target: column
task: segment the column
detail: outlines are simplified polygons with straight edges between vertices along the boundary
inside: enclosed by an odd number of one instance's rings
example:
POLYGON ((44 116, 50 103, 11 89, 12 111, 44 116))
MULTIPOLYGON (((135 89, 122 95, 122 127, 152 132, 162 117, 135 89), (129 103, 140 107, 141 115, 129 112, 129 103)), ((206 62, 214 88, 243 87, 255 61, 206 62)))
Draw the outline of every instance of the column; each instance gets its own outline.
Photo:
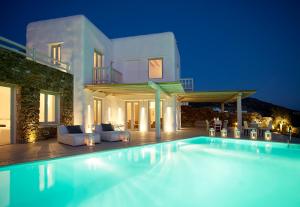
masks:
POLYGON ((221 103, 221 112, 224 113, 224 103, 221 103))
POLYGON ((161 90, 157 89, 155 91, 155 125, 156 135, 156 139, 160 139, 161 137, 161 131, 160 124, 161 126, 160 119, 160 110, 161 112, 160 105, 160 91, 161 90))
POLYGON ((240 92, 237 97, 237 118, 238 128, 241 132, 242 128, 242 105, 241 98, 242 100, 242 95, 240 92))

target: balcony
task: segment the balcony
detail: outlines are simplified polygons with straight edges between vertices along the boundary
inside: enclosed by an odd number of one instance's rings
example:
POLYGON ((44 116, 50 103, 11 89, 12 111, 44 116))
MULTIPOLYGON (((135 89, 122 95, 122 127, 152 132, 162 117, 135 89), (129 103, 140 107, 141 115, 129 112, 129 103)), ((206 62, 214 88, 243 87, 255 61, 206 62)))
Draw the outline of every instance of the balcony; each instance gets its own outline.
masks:
POLYGON ((58 62, 57 60, 50 57, 48 55, 34 49, 35 48, 30 48, 17 43, 5 38, 0 36, 0 48, 3 48, 19 54, 24 56, 28 59, 35 62, 54 68, 64 72, 70 72, 70 64, 65 62, 60 61, 58 62))
POLYGON ((93 80, 93 84, 97 84, 114 83, 122 83, 122 73, 115 69, 109 66, 110 67, 106 67, 94 68, 93 80))

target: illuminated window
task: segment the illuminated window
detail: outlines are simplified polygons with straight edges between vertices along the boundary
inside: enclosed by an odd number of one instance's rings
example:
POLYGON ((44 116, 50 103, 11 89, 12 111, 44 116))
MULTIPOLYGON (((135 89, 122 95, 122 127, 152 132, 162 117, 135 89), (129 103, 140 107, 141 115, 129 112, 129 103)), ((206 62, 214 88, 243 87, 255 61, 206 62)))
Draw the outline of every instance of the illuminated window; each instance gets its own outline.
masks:
POLYGON ((51 45, 51 56, 53 64, 60 64, 61 60, 61 44, 54 44, 56 45, 51 45))
POLYGON ((58 113, 58 96, 51 94, 44 93, 40 93, 40 109, 39 118, 39 122, 44 123, 57 123, 58 113))
POLYGON ((163 59, 161 58, 157 58, 155 59, 149 59, 148 62, 149 75, 149 79, 162 79, 163 77, 163 59))

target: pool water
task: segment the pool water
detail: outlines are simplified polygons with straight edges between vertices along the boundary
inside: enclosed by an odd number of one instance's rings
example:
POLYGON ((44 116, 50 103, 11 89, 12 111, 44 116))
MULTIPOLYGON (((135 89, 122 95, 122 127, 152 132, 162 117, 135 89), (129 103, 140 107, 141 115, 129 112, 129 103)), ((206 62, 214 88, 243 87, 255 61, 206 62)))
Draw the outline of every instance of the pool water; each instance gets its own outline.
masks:
POLYGON ((41 161, 4 167, 0 168, 0 206, 115 206, 141 207, 154 206, 177 206, 186 207, 190 206, 213 207, 219 206, 238 207, 300 207, 300 147, 296 145, 291 145, 276 143, 202 137, 131 148, 70 157, 45 161, 41 161))

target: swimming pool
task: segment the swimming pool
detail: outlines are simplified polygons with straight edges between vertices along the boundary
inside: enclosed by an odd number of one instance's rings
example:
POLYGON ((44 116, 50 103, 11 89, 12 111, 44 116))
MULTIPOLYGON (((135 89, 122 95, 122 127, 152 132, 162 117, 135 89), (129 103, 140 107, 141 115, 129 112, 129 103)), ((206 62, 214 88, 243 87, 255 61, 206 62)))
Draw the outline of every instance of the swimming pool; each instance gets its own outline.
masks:
POLYGON ((132 207, 163 206, 192 206, 211 207, 220 206, 265 207, 300 206, 300 147, 296 145, 291 145, 276 143, 203 137, 195 138, 150 145, 83 155, 51 160, 14 165, 0 168, 0 206, 128 206, 132 207))

